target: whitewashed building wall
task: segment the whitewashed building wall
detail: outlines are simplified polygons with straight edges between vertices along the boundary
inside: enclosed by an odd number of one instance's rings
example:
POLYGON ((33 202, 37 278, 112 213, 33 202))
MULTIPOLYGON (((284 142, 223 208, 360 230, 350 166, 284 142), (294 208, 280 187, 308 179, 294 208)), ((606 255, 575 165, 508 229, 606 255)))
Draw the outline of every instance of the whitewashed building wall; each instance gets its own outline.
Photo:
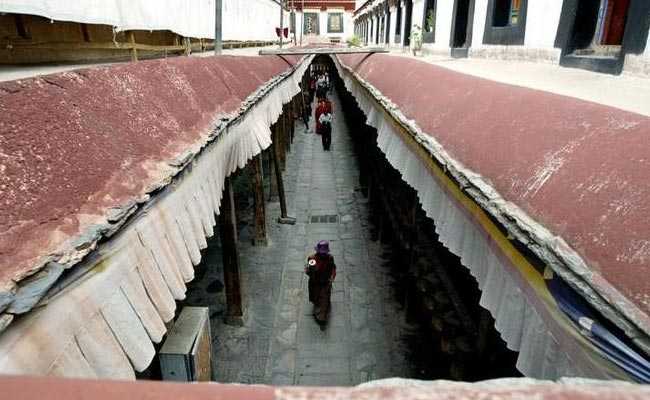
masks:
POLYGON ((470 57, 478 57, 504 59, 513 59, 544 62, 559 63, 561 49, 554 48, 555 40, 559 23, 563 0, 528 1, 524 45, 514 45, 510 46, 483 44, 489 0, 475 0, 472 41, 470 51, 470 57))
MULTIPOLYGON (((303 42, 328 42, 333 38, 338 38, 343 43, 349 38, 354 35, 354 23, 352 13, 341 8, 333 8, 323 11, 319 9, 311 9, 305 8, 304 13, 318 13, 319 35, 307 35, 303 34, 303 42), (343 32, 328 32, 328 13, 343 13, 343 32)), ((296 34, 299 41, 302 30, 302 26, 304 22, 304 17, 302 11, 296 11, 296 34)))
MULTIPOLYGON (((271 0, 224 0, 223 5, 223 40, 278 40, 274 29, 280 25, 280 9, 278 4, 271 0)), ((289 12, 284 12, 284 26, 288 28, 289 20, 289 12)))

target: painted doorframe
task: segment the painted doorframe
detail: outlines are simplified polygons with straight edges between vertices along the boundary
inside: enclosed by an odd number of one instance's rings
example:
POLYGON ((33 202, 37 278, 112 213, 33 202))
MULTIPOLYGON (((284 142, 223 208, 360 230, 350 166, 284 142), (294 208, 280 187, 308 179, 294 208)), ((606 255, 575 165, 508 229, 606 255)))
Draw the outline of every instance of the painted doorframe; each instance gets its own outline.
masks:
POLYGON ((618 74, 622 71, 626 54, 640 54, 645 51, 650 25, 650 0, 631 0, 629 7, 619 56, 615 58, 606 58, 574 57, 572 54, 575 49, 572 43, 575 27, 578 4, 582 1, 594 1, 592 0, 564 0, 554 46, 561 49, 560 65, 581 68, 597 72, 618 74))
POLYGON ((498 26, 494 26, 494 17, 496 6, 496 0, 489 0, 488 3, 483 40, 483 44, 502 45, 524 45, 527 14, 527 6, 528 0, 521 0, 520 9, 517 25, 498 26))

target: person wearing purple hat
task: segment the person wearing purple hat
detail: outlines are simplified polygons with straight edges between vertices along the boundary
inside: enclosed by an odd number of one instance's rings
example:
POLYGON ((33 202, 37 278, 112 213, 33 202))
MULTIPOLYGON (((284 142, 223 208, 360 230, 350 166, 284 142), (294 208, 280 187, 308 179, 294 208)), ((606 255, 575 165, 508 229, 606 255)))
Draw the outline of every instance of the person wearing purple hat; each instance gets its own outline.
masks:
POLYGON ((329 252, 329 242, 325 240, 320 240, 315 247, 316 252, 308 257, 305 272, 309 277, 308 290, 309 288, 309 300, 314 306, 314 310, 313 314, 322 329, 324 329, 330 307, 330 302, 332 283, 336 275, 336 267, 333 256, 329 252))

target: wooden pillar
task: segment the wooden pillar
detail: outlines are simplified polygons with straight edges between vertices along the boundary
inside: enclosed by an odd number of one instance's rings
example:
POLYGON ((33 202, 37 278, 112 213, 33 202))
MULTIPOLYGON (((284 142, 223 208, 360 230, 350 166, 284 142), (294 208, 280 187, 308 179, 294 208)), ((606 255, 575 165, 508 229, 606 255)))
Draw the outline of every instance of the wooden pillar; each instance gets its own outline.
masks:
POLYGON ((282 147, 282 145, 278 139, 281 135, 280 128, 281 124, 276 124, 275 139, 273 142, 273 160, 279 200, 280 201, 281 215, 278 219, 278 223, 291 224, 295 224, 296 219, 288 216, 287 207, 280 161, 280 154, 282 147))
POLYGON ((279 164, 281 171, 284 171, 285 167, 285 149, 283 129, 283 114, 278 117, 278 119, 275 125, 275 136, 274 143, 277 143, 278 147, 274 146, 274 156, 277 160, 279 164))
POLYGON ((283 118, 284 132, 284 140, 286 152, 285 153, 285 165, 286 163, 286 154, 290 153, 291 145, 291 108, 289 103, 284 106, 283 118))
POLYGON ((185 37, 183 41, 184 43, 184 53, 187 57, 188 56, 191 54, 191 38, 187 37, 185 37))
POLYGON ((134 33, 134 31, 129 31, 128 33, 128 37, 131 47, 131 58, 133 62, 138 61, 137 51, 135 38, 134 33))
POLYGON ((84 42, 90 42, 91 40, 90 34, 88 29, 88 25, 83 23, 79 25, 80 26, 84 42))
POLYGON ((239 271, 239 256, 237 244, 237 232, 233 189, 230 177, 226 177, 224 184, 224 193, 221 204, 219 217, 220 235, 222 250, 224 273, 224 279, 226 294, 226 309, 225 322, 229 324, 238 325, 243 325, 243 311, 241 291, 239 271))
POLYGON ((486 359, 488 346, 494 321, 489 311, 485 309, 481 308, 478 326, 477 345, 476 343, 477 353, 477 361, 482 362, 486 359))
POLYGON ((262 154, 260 153, 251 160, 253 178, 255 225, 255 230, 253 242, 253 245, 258 246, 265 246, 269 243, 267 241, 266 224, 265 201, 262 170, 262 154))
POLYGON ((290 144, 292 145, 294 140, 295 134, 295 128, 297 111, 297 97, 294 97, 290 103, 290 111, 289 116, 290 116, 289 120, 290 124, 290 144))
MULTIPOLYGON (((270 181, 269 182, 269 201, 275 201, 278 195, 276 175, 274 165, 274 146, 273 143, 267 151, 268 168, 270 181)), ((272 136, 272 140, 275 141, 274 137, 274 133, 272 136)))

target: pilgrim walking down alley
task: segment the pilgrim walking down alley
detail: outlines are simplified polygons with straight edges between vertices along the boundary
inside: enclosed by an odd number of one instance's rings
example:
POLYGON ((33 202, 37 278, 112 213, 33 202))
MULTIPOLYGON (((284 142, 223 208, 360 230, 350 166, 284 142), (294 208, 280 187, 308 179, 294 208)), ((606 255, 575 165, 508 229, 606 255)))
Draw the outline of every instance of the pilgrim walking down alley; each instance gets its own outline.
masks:
POLYGON ((313 314, 317 322, 324 331, 331 304, 331 300, 332 284, 336 276, 336 267, 333 256, 329 252, 329 242, 325 240, 320 240, 315 248, 315 253, 308 257, 305 272, 309 277, 308 287, 309 295, 309 300, 314 306, 314 310, 313 314))

